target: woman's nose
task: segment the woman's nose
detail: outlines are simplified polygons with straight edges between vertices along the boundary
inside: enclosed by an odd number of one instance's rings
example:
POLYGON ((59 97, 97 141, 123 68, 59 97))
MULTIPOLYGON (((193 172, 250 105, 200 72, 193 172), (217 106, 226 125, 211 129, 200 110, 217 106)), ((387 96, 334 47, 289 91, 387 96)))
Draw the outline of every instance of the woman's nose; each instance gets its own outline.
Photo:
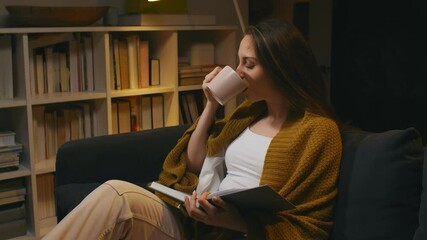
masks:
POLYGON ((244 75, 242 71, 241 70, 240 65, 235 69, 237 70, 235 70, 238 75, 242 78, 244 77, 244 75))

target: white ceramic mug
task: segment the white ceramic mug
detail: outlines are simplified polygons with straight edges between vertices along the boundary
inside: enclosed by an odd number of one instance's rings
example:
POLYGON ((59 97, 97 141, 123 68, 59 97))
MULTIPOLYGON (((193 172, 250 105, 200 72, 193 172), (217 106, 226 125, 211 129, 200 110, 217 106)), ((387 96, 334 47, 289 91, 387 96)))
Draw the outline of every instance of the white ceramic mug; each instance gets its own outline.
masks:
POLYGON ((248 83, 245 80, 241 79, 239 75, 229 66, 225 66, 214 78, 211 82, 207 83, 207 87, 217 102, 223 105, 237 95, 242 92, 248 87, 248 83))

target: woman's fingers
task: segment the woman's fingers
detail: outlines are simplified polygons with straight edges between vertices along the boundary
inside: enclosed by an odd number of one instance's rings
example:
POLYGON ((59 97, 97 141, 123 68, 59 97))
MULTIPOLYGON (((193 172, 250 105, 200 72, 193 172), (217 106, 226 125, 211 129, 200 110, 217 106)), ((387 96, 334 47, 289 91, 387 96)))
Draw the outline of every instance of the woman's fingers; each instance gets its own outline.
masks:
POLYGON ((203 221, 206 217, 206 213, 201 210, 198 205, 197 193, 194 191, 192 195, 193 196, 187 197, 185 199, 185 207, 186 205, 187 214, 194 219, 198 221, 203 221))
POLYGON ((216 67, 215 69, 210 72, 210 73, 206 75, 202 85, 202 88, 206 97, 209 102, 217 104, 215 99, 212 97, 211 93, 208 88, 206 84, 213 80, 213 78, 223 69, 220 67, 216 67))
POLYGON ((215 195, 212 199, 213 204, 216 206, 225 210, 230 210, 230 206, 224 201, 223 200, 221 197, 216 196, 215 195))
POLYGON ((222 69, 222 68, 218 66, 208 74, 206 75, 204 80, 203 83, 207 83, 211 81, 212 81, 212 80, 222 69))
POLYGON ((206 212, 209 213, 207 214, 214 212, 216 207, 209 202, 209 200, 207 200, 207 196, 211 193, 208 192, 206 192, 202 194, 198 200, 199 206, 201 208, 206 212))

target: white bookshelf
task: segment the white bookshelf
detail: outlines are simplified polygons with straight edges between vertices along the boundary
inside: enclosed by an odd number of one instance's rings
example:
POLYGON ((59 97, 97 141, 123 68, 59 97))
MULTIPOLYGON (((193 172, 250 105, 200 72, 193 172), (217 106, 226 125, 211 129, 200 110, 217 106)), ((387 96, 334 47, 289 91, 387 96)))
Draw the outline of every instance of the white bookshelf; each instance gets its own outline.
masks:
MULTIPOLYGON (((14 69, 14 99, 0 99, 0 130, 8 130, 16 132, 16 139, 24 145, 24 152, 21 157, 19 170, 0 173, 0 181, 16 178, 24 178, 26 183, 27 195, 25 203, 27 211, 27 234, 15 239, 39 239, 47 233, 56 223, 56 215, 51 215, 42 219, 42 210, 38 207, 41 189, 37 189, 39 179, 48 174, 55 174, 55 155, 42 160, 38 155, 39 133, 34 124, 35 118, 34 114, 37 108, 72 103, 87 103, 92 107, 97 121, 95 136, 112 134, 112 99, 157 94, 162 94, 164 98, 164 118, 165 126, 179 125, 179 92, 201 90, 201 86, 178 86, 178 52, 186 45, 202 41, 211 41, 215 47, 215 63, 229 65, 236 68, 237 51, 236 44, 236 26, 134 26, 130 27, 116 26, 91 26, 87 27, 9 28, 0 28, 0 35, 11 35, 13 40, 13 63, 0 63, 7 64, 14 69), (33 85, 31 52, 30 42, 33 36, 43 34, 57 34, 58 33, 90 33, 93 38, 93 53, 96 59, 93 67, 95 74, 95 90, 90 92, 59 92, 40 94, 34 94, 33 85), (115 90, 111 88, 111 74, 110 34, 125 34, 136 33, 149 41, 150 51, 150 58, 160 58, 160 85, 137 89, 115 90)), ((235 107, 236 103, 232 101, 225 106, 225 113, 229 112, 235 107)))

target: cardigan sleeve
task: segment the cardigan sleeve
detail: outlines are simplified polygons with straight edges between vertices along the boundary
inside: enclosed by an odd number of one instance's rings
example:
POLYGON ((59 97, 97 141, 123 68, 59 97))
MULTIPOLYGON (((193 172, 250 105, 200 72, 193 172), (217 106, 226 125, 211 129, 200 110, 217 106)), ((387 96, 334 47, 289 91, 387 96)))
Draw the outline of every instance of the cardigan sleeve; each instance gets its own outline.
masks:
POLYGON ((296 205, 296 209, 279 213, 272 216, 267 216, 257 213, 248 213, 248 239, 266 239, 270 240, 279 239, 327 239, 332 226, 332 214, 334 203, 337 193, 337 188, 336 184, 338 176, 342 149, 341 137, 337 126, 333 121, 323 118, 311 118, 295 127, 287 128, 287 134, 293 136, 281 141, 285 151, 276 154, 274 159, 266 160, 267 168, 264 168, 262 183, 266 183, 270 185, 276 185, 276 190, 284 197, 296 205), (281 175, 268 172, 280 165, 281 175), (273 176, 281 176, 283 182, 281 186, 277 188, 277 180, 273 176), (272 162, 280 164, 274 167, 272 162))
MULTIPOLYGON (((175 189, 179 191, 185 192, 190 194, 196 187, 198 183, 198 179, 197 175, 186 170, 187 157, 186 154, 186 148, 192 132, 194 131, 197 121, 185 131, 183 135, 178 141, 174 148, 169 152, 165 159, 163 164, 163 168, 159 176, 158 182, 164 185, 175 189)), ((158 192, 155 193, 163 200, 177 207, 180 203, 165 195, 158 192)))

